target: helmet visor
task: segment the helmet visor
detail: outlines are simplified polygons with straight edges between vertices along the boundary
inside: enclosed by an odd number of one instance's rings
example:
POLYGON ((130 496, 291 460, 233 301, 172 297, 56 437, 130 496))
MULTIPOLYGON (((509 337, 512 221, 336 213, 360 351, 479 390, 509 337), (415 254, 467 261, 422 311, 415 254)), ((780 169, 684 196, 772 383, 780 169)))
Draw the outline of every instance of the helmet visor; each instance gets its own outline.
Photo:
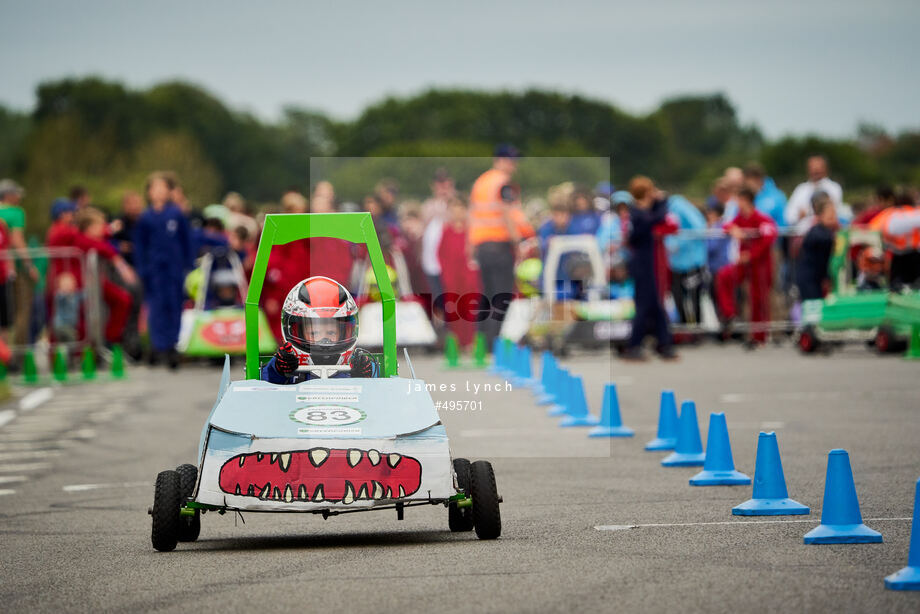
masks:
POLYGON ((285 340, 303 352, 323 354, 340 353, 346 351, 355 343, 357 335, 357 316, 353 314, 345 316, 322 318, 292 315, 285 312, 282 317, 282 323, 285 340))

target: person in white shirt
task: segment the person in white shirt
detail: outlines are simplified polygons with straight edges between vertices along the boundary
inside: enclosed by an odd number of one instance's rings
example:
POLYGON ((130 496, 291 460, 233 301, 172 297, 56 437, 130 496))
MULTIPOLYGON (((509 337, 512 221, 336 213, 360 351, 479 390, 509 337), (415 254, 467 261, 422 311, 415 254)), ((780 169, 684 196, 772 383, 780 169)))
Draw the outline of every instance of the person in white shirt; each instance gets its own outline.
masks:
POLYGON ((441 279, 441 267, 438 255, 444 223, 447 216, 447 205, 450 199, 454 197, 456 192, 454 182, 448 172, 444 169, 438 168, 431 184, 432 196, 422 204, 422 216, 425 229, 422 237, 421 266, 428 281, 430 290, 435 298, 443 293, 443 285, 441 279))
POLYGON ((797 186, 788 200, 784 214, 785 222, 800 229, 807 229, 814 214, 812 206, 812 198, 816 192, 823 192, 829 196, 834 205, 841 222, 848 221, 852 216, 849 208, 843 204, 842 189, 840 185, 828 177, 828 165, 826 159, 820 155, 815 155, 808 158, 807 165, 808 181, 802 183, 797 186))

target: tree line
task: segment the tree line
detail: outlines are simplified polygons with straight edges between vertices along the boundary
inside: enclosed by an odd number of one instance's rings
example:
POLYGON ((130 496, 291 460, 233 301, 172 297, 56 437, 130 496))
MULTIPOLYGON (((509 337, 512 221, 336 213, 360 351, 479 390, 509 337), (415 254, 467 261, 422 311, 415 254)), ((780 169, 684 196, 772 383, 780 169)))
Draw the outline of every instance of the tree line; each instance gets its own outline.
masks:
MULTIPOLYGON (((788 190, 803 177, 804 158, 813 153, 824 153, 849 195, 866 192, 879 183, 920 185, 920 129, 892 135, 875 126, 860 126, 852 139, 829 139, 814 135, 767 140, 755 125, 741 125, 733 104, 722 94, 674 97, 647 115, 630 114, 607 102, 550 91, 494 92, 436 88, 411 97, 388 97, 368 107, 354 120, 340 121, 308 108, 286 107, 278 121, 268 122, 232 108, 199 86, 174 80, 141 90, 95 77, 44 82, 38 87, 36 106, 29 114, 0 107, 0 176, 13 176, 29 190, 26 199, 31 230, 46 225, 48 204, 74 184, 86 185, 100 206, 115 209, 125 189, 139 189, 149 170, 168 167, 179 174, 193 203, 201 205, 217 201, 225 191, 236 190, 255 203, 274 202, 282 190, 292 187, 307 191, 311 158, 336 157, 489 157, 496 142, 513 142, 528 156, 590 159, 583 164, 560 161, 555 168, 571 171, 573 178, 597 176, 597 158, 609 158, 612 182, 623 185, 633 173, 649 174, 668 189, 701 198, 725 167, 759 159, 781 186, 788 190)), ((339 169, 337 189, 342 197, 355 200, 379 178, 366 176, 378 167, 366 161, 339 169)), ((406 168, 403 191, 420 197, 427 189, 428 169, 415 173, 406 168)), ((535 172, 527 189, 545 189, 535 172)))

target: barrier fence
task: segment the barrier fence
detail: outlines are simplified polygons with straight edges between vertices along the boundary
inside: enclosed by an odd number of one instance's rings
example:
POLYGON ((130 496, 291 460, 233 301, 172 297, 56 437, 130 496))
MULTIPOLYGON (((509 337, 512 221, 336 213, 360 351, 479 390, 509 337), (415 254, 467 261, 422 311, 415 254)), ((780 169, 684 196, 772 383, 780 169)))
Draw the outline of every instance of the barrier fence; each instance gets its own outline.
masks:
POLYGON ((90 345, 102 348, 104 339, 105 312, 101 295, 101 275, 99 258, 95 251, 85 252, 74 247, 42 247, 0 252, 0 276, 3 280, 0 291, 0 332, 6 345, 15 357, 39 345, 48 344, 73 350, 90 345), (34 278, 29 264, 35 267, 37 274, 34 278))

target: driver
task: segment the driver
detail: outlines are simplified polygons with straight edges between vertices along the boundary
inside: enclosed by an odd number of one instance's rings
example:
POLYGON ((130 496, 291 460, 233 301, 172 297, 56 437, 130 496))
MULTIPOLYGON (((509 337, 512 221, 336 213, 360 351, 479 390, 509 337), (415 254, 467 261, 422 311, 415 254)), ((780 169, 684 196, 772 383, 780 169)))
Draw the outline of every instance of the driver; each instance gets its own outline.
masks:
POLYGON ((366 350, 355 348, 358 333, 357 306, 353 298, 345 287, 330 278, 319 276, 314 276, 301 281, 290 290, 284 302, 282 312, 282 333, 284 342, 261 371, 261 379, 276 384, 289 384, 318 377, 311 373, 300 373, 296 371, 300 365, 349 365, 351 370, 334 373, 331 377, 353 377, 370 378, 379 376, 380 368, 378 360, 366 350))

